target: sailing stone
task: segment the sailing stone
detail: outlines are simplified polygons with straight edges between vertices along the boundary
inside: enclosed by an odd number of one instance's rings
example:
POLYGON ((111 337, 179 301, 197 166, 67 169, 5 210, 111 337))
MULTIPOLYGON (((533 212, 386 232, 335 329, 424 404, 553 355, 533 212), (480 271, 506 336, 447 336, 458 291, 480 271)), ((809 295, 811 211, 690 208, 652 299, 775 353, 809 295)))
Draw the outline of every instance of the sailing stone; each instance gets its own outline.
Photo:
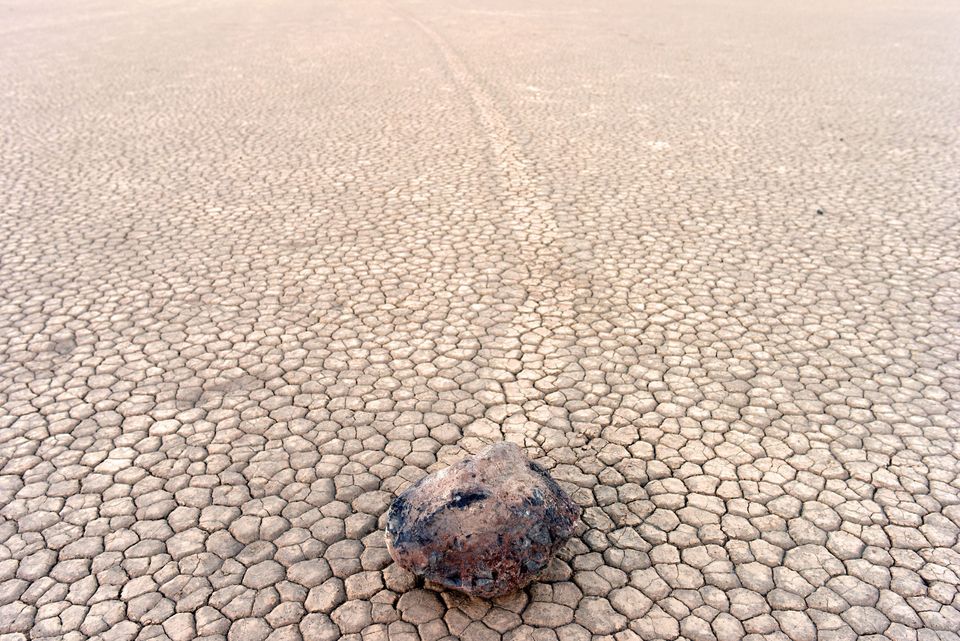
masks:
POLYGON ((542 467, 528 460, 521 449, 512 443, 501 442, 487 447, 477 454, 423 478, 397 497, 389 508, 386 531, 388 551, 399 565, 432 582, 479 597, 489 598, 502 595, 524 587, 546 567, 555 553, 572 534, 581 510, 542 467))

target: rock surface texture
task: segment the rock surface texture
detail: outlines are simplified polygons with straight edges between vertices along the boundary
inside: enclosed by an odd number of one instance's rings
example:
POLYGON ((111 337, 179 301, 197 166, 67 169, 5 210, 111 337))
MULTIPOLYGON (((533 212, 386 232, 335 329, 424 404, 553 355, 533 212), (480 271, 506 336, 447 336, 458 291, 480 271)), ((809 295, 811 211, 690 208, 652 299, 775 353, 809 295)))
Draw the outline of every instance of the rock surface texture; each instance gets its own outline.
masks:
POLYGON ((543 468, 528 459, 516 444, 502 442, 487 447, 476 455, 423 478, 396 498, 389 510, 387 521, 387 547, 395 561, 415 574, 447 587, 482 597, 502 596, 523 587, 545 568, 558 549, 572 534, 580 509, 543 468))

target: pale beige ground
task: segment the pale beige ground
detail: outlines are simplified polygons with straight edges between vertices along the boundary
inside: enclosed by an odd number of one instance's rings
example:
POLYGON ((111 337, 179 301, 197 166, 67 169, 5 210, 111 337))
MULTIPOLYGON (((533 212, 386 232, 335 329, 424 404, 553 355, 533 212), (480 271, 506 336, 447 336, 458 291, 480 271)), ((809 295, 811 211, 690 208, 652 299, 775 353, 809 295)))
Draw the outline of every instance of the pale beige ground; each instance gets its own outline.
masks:
POLYGON ((0 639, 423 640, 751 639, 957 639, 960 628, 960 209, 960 5, 954 0, 742 0, 319 2, 304 0, 115 1, 1 0, 0 31, 0 639), (431 591, 389 563, 382 536, 382 514, 395 492, 432 469, 500 438, 516 441, 553 473, 585 509, 581 528, 542 581, 513 597, 487 603, 431 591))

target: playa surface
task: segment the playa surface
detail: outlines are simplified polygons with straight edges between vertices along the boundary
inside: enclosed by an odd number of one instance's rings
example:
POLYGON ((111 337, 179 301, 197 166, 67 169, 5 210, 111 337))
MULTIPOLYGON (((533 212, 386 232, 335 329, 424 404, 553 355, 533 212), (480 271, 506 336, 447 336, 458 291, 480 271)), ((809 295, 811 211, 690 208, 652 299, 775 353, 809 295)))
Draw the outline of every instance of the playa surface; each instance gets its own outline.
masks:
POLYGON ((336 2, 4 0, 0 4, 0 639, 307 641, 553 641, 663 639, 958 639, 960 609, 960 176, 960 7, 954 0, 770 2, 766 0, 336 2), (515 442, 552 474, 583 509, 582 524, 540 581, 511 596, 483 602, 425 586, 391 563, 384 541, 385 512, 393 497, 420 477, 500 439, 515 442))

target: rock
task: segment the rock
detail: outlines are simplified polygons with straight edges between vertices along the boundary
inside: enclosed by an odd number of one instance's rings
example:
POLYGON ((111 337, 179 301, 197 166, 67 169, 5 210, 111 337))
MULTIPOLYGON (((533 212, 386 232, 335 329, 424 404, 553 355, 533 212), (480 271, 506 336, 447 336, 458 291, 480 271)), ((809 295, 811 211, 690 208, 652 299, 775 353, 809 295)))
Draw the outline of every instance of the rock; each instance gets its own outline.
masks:
POLYGON ((445 469, 423 478, 395 499, 389 510, 386 529, 388 550, 398 564, 438 584, 476 596, 488 598, 502 595, 523 587, 548 565, 555 552, 571 535, 580 510, 544 469, 527 459, 520 448, 510 443, 497 443, 445 469))

